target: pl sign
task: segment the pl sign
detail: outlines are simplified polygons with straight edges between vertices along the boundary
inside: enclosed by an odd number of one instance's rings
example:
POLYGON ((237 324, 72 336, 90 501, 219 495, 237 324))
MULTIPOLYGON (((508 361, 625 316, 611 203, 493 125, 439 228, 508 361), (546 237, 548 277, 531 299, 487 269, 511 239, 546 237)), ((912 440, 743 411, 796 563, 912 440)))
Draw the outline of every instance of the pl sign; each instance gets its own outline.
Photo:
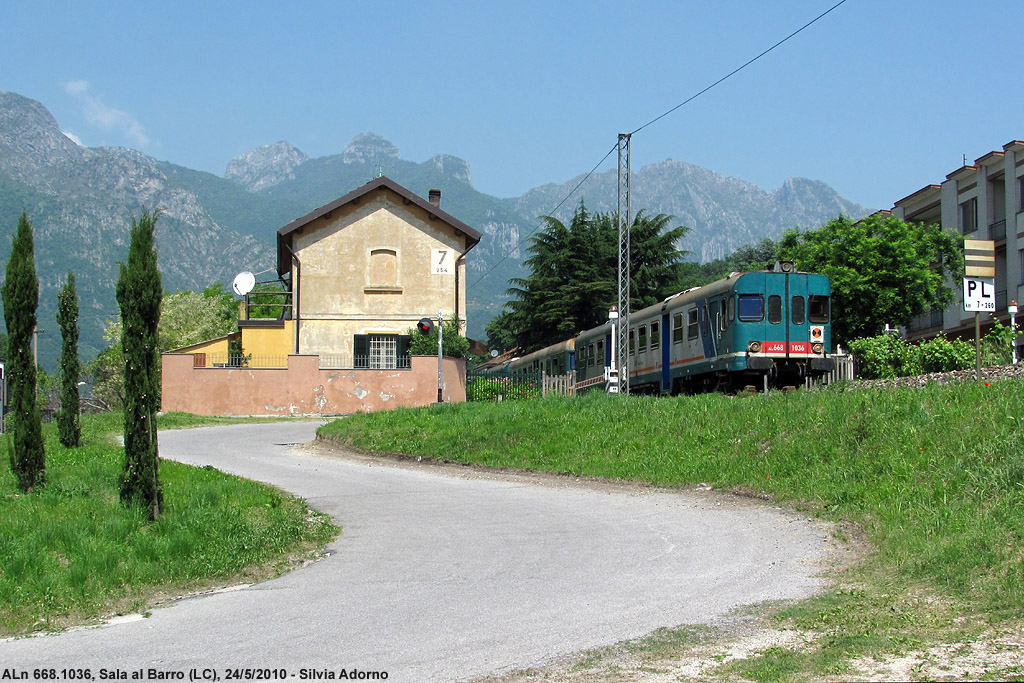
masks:
POLYGON ((995 299, 995 287, 994 278, 976 277, 965 277, 963 285, 964 299, 964 311, 969 312, 995 312, 996 308, 995 299))

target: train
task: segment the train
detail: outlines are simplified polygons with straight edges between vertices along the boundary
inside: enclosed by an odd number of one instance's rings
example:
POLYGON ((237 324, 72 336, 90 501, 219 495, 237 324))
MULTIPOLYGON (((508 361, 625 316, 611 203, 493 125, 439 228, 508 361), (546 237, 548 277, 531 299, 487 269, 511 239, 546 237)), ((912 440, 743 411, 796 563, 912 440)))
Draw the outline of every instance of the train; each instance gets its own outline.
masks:
MULTIPOLYGON (((770 270, 730 274, 718 281, 675 294, 652 306, 631 313, 628 333, 629 387, 630 393, 673 394, 796 386, 820 379, 834 369, 831 348, 831 287, 827 276, 797 271, 791 262, 779 262, 770 270)), ((502 373, 539 372, 554 375, 575 371, 575 393, 592 390, 617 391, 619 383, 613 356, 613 320, 574 337, 510 361, 495 370, 502 373)))

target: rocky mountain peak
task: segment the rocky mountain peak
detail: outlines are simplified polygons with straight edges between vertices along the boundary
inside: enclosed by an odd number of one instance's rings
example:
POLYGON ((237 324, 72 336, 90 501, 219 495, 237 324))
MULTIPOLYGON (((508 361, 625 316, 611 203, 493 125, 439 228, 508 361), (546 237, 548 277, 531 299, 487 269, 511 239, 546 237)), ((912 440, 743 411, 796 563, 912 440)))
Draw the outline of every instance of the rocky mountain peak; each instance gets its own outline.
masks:
POLYGON ((0 92, 0 170, 20 180, 32 183, 41 182, 48 187, 54 176, 54 167, 76 162, 88 154, 88 150, 78 145, 62 133, 55 118, 41 103, 18 94, 9 92, 0 92))
POLYGON ((251 192, 256 192, 294 178, 294 169, 309 160, 308 156, 286 141, 281 141, 274 144, 262 146, 234 158, 228 163, 224 177, 241 185, 251 192))
POLYGON ((360 163, 378 163, 384 160, 401 158, 398 148, 386 139, 373 133, 362 133, 352 138, 345 148, 342 155, 342 161, 347 164, 360 163))
POLYGON ((458 157, 445 154, 436 154, 430 159, 430 163, 436 167, 441 173, 471 185, 471 175, 469 163, 458 157))

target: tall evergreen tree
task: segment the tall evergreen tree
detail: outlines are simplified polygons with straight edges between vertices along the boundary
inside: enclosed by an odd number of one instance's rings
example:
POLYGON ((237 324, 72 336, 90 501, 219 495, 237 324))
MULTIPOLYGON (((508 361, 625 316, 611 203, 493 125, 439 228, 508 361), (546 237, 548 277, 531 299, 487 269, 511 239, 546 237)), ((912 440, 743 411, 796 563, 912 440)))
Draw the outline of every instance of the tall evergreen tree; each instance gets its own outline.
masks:
POLYGON ((58 293, 57 321, 61 329, 62 337, 60 401, 61 409, 58 418, 59 435, 61 443, 67 448, 78 447, 81 439, 79 395, 78 384, 81 374, 81 365, 78 353, 79 328, 78 324, 79 306, 74 276, 69 270, 66 286, 58 293))
MULTIPOLYGON (((524 263, 531 271, 527 277, 514 279, 508 292, 513 298, 507 305, 507 313, 500 316, 502 328, 510 329, 516 344, 528 352, 566 339, 607 320, 609 307, 616 301, 618 276, 618 232, 615 217, 607 214, 590 214, 582 201, 568 226, 554 217, 544 217, 545 228, 532 238, 528 250, 531 255, 524 263)), ((677 265, 684 255, 676 245, 690 229, 682 226, 666 229, 673 216, 662 214, 651 217, 641 211, 635 217, 630 227, 631 277, 631 306, 634 310, 653 304, 668 295, 671 284, 675 281, 677 265)))
POLYGON ((159 517, 162 500, 162 491, 158 475, 158 452, 156 416, 160 400, 160 375, 157 332, 162 294, 161 276, 158 268, 154 237, 157 214, 146 211, 138 220, 133 219, 127 265, 121 262, 116 292, 123 323, 122 345, 124 357, 124 437, 125 461, 120 490, 121 503, 138 505, 146 509, 154 520, 159 517))
POLYGON ((37 324, 38 282, 35 270, 32 225, 24 211, 20 218, 7 265, 5 281, 2 288, 5 321, 9 337, 8 360, 7 368, 10 378, 13 436, 13 446, 10 450, 11 466, 20 487, 25 493, 45 483, 45 456, 41 425, 41 417, 36 396, 37 373, 32 346, 33 336, 37 324))

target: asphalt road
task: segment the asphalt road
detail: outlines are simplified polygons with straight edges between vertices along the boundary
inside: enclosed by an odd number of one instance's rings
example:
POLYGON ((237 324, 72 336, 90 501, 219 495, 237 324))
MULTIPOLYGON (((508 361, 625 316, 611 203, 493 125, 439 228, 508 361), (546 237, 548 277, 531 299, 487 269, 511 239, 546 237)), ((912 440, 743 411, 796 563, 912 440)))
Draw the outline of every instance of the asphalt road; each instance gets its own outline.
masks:
POLYGON ((331 514, 344 529, 326 558, 277 579, 235 590, 183 600, 150 615, 57 635, 0 641, 0 668, 31 672, 42 667, 86 669, 98 680, 101 668, 152 681, 149 669, 202 675, 207 669, 224 681, 231 668, 281 668, 291 677, 314 679, 313 673, 387 672, 389 681, 452 681, 542 664, 558 656, 637 637, 664 626, 711 622, 736 606, 768 600, 805 597, 817 587, 815 562, 825 555, 824 534, 807 521, 780 510, 727 497, 586 484, 565 478, 491 476, 462 468, 407 465, 352 456, 330 457, 315 449, 291 447, 313 439, 316 422, 290 422, 161 432, 161 457, 205 465, 271 483, 307 499, 313 507, 331 514))

